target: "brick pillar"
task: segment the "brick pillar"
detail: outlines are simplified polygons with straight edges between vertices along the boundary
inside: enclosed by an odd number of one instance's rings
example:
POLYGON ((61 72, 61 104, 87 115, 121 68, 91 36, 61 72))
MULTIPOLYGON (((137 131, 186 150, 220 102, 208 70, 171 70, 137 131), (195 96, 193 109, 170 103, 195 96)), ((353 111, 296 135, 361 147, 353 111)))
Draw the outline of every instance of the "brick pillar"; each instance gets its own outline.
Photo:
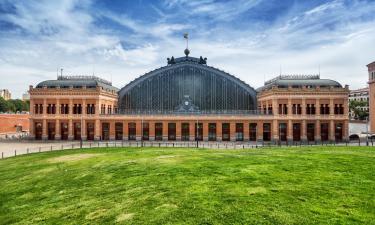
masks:
POLYGON ((46 115, 47 113, 47 99, 43 99, 43 114, 46 115))
POLYGON ((180 121, 176 121, 176 141, 181 141, 181 122, 180 121))
POLYGON ((288 100, 288 107, 287 112, 288 110, 288 116, 293 115, 292 106, 292 102, 290 98, 288 100))
POLYGON ((42 124, 42 138, 43 140, 47 140, 48 136, 47 131, 47 123, 46 119, 43 119, 42 124))
POLYGON ((272 133, 271 138, 272 136, 273 141, 278 141, 279 139, 279 133, 278 120, 276 119, 275 118, 272 122, 272 133))
POLYGON ((263 141, 263 122, 257 122, 257 141, 263 141))
POLYGON ((123 140, 128 140, 128 121, 124 121, 123 124, 123 140))
POLYGON ((288 120, 287 131, 287 139, 289 142, 293 141, 293 125, 292 120, 288 120))
POLYGON ((31 139, 35 139, 35 121, 33 119, 29 119, 29 131, 30 137, 31 139))
POLYGON ((81 134, 82 140, 85 140, 83 141, 87 140, 87 124, 85 119, 82 119, 81 122, 82 123, 81 126, 81 134))
POLYGON ((315 108, 316 110, 316 115, 318 115, 319 117, 320 113, 320 99, 316 99, 316 104, 315 102, 316 106, 315 108))
POLYGON ((334 129, 335 123, 334 123, 335 121, 331 119, 329 122, 329 139, 330 141, 334 141, 335 139, 335 132, 334 134, 335 130, 334 129))
POLYGON ((73 100, 71 99, 69 99, 69 115, 73 115, 73 100))
POLYGON ((302 102, 301 107, 302 108, 301 112, 304 117, 306 114, 306 99, 304 98, 302 98, 302 102))
POLYGON ((163 135, 163 139, 164 141, 168 140, 168 122, 164 122, 163 120, 162 124, 163 123, 162 131, 163 135))
POLYGON ((244 128, 244 141, 249 141, 249 123, 248 122, 244 122, 243 124, 244 128))
POLYGON ((236 134, 235 136, 236 132, 236 123, 234 122, 230 122, 230 141, 236 141, 236 134))
MULTIPOLYGON (((73 130, 73 123, 72 119, 69 119, 68 124, 68 140, 72 140, 74 139, 73 130)), ((71 109, 70 110, 71 112, 71 109)))
POLYGON ((55 135, 56 133, 55 138, 57 140, 61 140, 61 135, 60 120, 58 119, 54 122, 56 123, 55 126, 55 135))
POLYGON ((142 120, 137 120, 136 122, 135 120, 136 126, 136 140, 141 140, 143 132, 142 120))
POLYGON ((222 141, 222 122, 216 122, 216 140, 218 141, 222 141))
POLYGON ((101 120, 97 119, 95 121, 95 128, 94 126, 95 134, 95 140, 101 140, 101 130, 100 121, 101 120))
POLYGON ((150 121, 149 124, 149 139, 150 141, 154 141, 155 139, 155 123, 154 121, 150 121))
POLYGON ((196 121, 190 121, 189 124, 189 139, 190 141, 194 141, 195 139, 196 128, 195 130, 196 121))
POLYGON ((317 141, 321 141, 321 125, 320 120, 316 120, 315 127, 315 140, 317 141))
POLYGON ((61 111, 60 106, 60 99, 57 98, 56 101, 56 105, 55 110, 56 108, 56 114, 59 115, 60 115, 60 109, 61 111))
POLYGON ((307 140, 307 131, 306 120, 303 120, 302 123, 302 133, 301 131, 302 136, 301 137, 301 141, 306 142, 307 140))
POLYGON ((35 106, 34 105, 35 103, 33 99, 30 99, 30 104, 29 102, 30 105, 29 110, 29 114, 32 115, 33 115, 35 110, 34 109, 35 106))
POLYGON ((110 127, 110 131, 109 136, 110 136, 110 140, 115 140, 115 121, 110 121, 109 123, 110 127))
POLYGON ((330 110, 330 114, 328 115, 333 116, 334 116, 334 99, 332 98, 330 98, 329 105, 330 110))

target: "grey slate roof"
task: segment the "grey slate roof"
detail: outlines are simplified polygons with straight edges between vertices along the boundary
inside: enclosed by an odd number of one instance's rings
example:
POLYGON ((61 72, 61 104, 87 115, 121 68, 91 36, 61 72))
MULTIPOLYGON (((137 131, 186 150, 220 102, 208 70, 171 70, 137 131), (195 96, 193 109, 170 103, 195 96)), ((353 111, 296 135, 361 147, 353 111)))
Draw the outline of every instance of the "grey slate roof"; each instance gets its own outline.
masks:
POLYGON ((304 86, 308 87, 312 87, 314 88, 318 86, 323 87, 342 87, 342 85, 338 82, 333 80, 327 79, 320 79, 319 75, 286 75, 282 75, 284 76, 279 76, 269 81, 265 82, 265 85, 257 89, 257 92, 273 88, 271 87, 275 86, 279 88, 288 88, 289 86, 293 87, 300 88, 304 86))
POLYGON ((61 76, 56 80, 50 80, 44 81, 40 83, 35 87, 37 88, 41 88, 45 87, 50 88, 58 88, 56 87, 65 88, 71 88, 69 87, 77 88, 81 88, 85 85, 87 89, 94 88, 98 87, 97 86, 101 87, 106 90, 111 91, 118 91, 118 88, 112 86, 110 82, 104 80, 94 76, 67 76, 61 77, 61 76))

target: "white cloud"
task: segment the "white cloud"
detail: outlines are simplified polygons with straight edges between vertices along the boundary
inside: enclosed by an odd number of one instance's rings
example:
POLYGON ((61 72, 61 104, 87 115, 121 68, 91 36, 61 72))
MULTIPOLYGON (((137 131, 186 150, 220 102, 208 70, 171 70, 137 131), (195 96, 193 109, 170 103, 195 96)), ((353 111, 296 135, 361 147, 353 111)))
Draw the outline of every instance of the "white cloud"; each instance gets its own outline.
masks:
POLYGON ((158 8, 160 17, 149 23, 132 18, 124 14, 118 14, 99 9, 93 11, 91 2, 72 1, 23 2, 16 2, 17 15, 0 14, 0 21, 7 21, 27 31, 9 32, 0 34, 0 88, 10 88, 14 95, 20 97, 30 84, 35 84, 43 80, 56 78, 56 68, 63 67, 65 73, 78 74, 96 74, 106 79, 112 79, 115 86, 121 87, 137 77, 153 69, 166 65, 166 58, 173 55, 177 57, 182 56, 185 45, 181 35, 186 30, 190 31, 191 40, 189 44, 192 56, 203 56, 208 58, 208 64, 231 73, 256 88, 262 85, 265 80, 279 74, 280 65, 284 74, 316 74, 320 64, 322 77, 337 80, 354 88, 365 86, 367 79, 366 64, 375 60, 375 19, 363 20, 364 15, 368 16, 375 3, 362 3, 358 2, 349 8, 340 1, 335 1, 304 11, 292 11, 261 30, 253 28, 250 24, 242 29, 236 29, 220 21, 234 19, 237 15, 254 7, 259 1, 237 2, 226 2, 216 3, 210 0, 196 1, 168 1, 167 7, 175 9, 173 16, 158 8), (184 23, 174 17, 184 15, 178 10, 187 10, 178 6, 182 4, 189 6, 187 14, 194 15, 206 14, 212 18, 209 24, 199 20, 184 23), (95 25, 95 19, 104 17, 111 20, 123 27, 132 30, 128 33, 123 33, 95 25))

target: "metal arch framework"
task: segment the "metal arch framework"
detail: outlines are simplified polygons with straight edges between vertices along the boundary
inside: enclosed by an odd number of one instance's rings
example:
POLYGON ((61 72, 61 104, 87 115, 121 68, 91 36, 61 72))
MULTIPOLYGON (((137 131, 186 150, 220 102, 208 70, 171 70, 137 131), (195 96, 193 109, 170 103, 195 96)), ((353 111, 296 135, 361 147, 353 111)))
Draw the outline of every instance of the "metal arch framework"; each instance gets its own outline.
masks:
POLYGON ((124 87, 119 92, 119 112, 139 111, 137 112, 148 111, 169 112, 174 110, 183 103, 185 98, 190 98, 193 104, 201 111, 231 111, 236 110, 240 111, 247 110, 256 110, 256 96, 257 92, 251 87, 239 79, 225 72, 209 66, 193 62, 189 60, 182 60, 186 57, 182 57, 175 60, 180 60, 179 63, 166 66, 152 71, 134 80, 124 87))

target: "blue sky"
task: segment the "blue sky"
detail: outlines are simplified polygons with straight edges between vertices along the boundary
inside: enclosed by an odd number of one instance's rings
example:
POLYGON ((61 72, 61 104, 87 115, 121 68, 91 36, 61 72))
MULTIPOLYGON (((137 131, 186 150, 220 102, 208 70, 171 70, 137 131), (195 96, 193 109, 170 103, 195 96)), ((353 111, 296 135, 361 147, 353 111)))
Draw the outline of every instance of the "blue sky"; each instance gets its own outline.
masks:
POLYGON ((366 85, 367 78, 366 65, 375 60, 375 0, 282 0, 256 0, 216 1, 212 0, 126 1, 62 0, 14 1, 0 0, 0 88, 9 88, 17 98, 28 89, 28 85, 35 85, 39 82, 48 79, 55 79, 57 68, 64 68, 64 74, 94 74, 113 81, 114 86, 121 87, 137 77, 153 69, 166 65, 166 57, 182 57, 185 44, 182 34, 189 31, 191 56, 202 56, 208 58, 208 64, 226 71, 238 77, 256 88, 262 85, 264 81, 278 75, 281 67, 282 74, 317 74, 320 68, 322 78, 336 79, 343 84, 349 84, 351 88, 359 88, 366 85))

